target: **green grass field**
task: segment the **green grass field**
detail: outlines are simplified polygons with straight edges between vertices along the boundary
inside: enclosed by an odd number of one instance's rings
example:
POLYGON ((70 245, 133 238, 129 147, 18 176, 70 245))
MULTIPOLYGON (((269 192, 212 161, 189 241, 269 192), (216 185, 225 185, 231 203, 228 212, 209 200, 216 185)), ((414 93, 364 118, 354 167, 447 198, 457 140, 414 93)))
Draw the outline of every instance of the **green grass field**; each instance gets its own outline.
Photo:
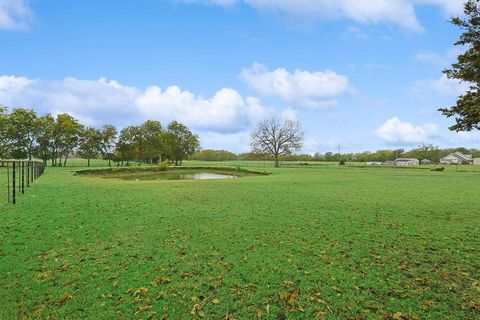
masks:
MULTIPOLYGON (((0 210, 0 319, 200 319, 436 319, 480 319, 480 173, 450 168, 445 172, 413 169, 319 166, 267 169, 274 174, 226 180, 196 181, 128 181, 73 175, 74 168, 51 168, 18 199, 18 204, 0 210)), ((263 163, 248 165, 262 170, 263 163)))

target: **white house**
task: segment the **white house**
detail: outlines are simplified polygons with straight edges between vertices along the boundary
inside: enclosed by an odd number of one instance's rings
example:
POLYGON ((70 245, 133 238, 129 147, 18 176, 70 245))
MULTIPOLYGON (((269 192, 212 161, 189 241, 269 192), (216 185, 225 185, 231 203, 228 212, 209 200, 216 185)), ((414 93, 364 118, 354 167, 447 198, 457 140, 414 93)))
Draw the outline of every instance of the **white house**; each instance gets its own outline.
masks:
POLYGON ((404 167, 405 166, 418 166, 420 163, 418 159, 414 158, 397 158, 395 161, 395 165, 398 166, 404 167))
POLYGON ((473 164, 476 165, 480 165, 480 158, 474 158, 473 160, 473 164))
POLYGON ((453 164, 473 164, 473 160, 472 155, 466 155, 460 152, 454 152, 441 159, 440 160, 440 164, 450 165, 453 164))

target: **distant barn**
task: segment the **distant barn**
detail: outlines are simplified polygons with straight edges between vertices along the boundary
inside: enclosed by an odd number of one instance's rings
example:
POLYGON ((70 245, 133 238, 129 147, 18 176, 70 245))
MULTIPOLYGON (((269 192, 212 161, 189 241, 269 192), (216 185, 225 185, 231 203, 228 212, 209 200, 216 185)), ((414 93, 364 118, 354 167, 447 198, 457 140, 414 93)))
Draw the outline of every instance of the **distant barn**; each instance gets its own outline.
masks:
POLYGON ((422 161, 421 159, 421 164, 424 165, 428 165, 432 164, 432 161, 431 161, 427 159, 423 159, 422 161))
POLYGON ((460 152, 455 152, 448 155, 440 160, 440 164, 448 165, 455 164, 473 164, 473 160, 472 155, 466 155, 460 152))
POLYGON ((414 158, 397 158, 395 161, 395 165, 398 166, 402 167, 409 166, 418 166, 420 163, 418 159, 414 158))

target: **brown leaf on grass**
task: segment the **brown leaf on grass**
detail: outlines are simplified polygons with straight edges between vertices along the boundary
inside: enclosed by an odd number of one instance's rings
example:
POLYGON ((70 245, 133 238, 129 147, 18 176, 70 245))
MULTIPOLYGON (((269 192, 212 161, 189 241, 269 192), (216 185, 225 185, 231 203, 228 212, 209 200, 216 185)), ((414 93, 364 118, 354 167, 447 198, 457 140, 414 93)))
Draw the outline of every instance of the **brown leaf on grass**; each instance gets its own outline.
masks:
POLYGON ((190 272, 183 272, 181 273, 181 277, 184 279, 192 277, 193 275, 197 275, 200 273, 196 271, 192 271, 190 272))
POLYGON ((59 300, 55 301, 52 301, 48 303, 51 305, 62 306, 69 300, 73 298, 73 296, 69 293, 65 293, 59 300))
POLYGON ((146 296, 148 293, 148 289, 144 287, 140 287, 142 288, 134 289, 130 289, 126 292, 129 294, 133 296, 137 296, 142 295, 146 296))
POLYGON ((52 275, 53 271, 47 271, 43 272, 39 275, 37 276, 37 280, 40 281, 46 280, 47 279, 52 275))
POLYGON ((423 301, 420 307, 420 308, 424 310, 434 307, 435 303, 434 301, 430 300, 426 300, 424 301, 423 301))
POLYGON ((288 280, 284 280, 283 283, 283 285, 287 287, 288 289, 293 283, 293 282, 287 279, 288 280))
POLYGON ((146 319, 151 319, 158 313, 153 311, 151 312, 149 312, 146 317, 146 319))
POLYGON ((292 291, 286 294, 281 296, 281 300, 287 303, 287 305, 291 305, 295 304, 295 301, 298 296, 299 296, 300 292, 300 288, 297 288, 292 291))
POLYGON ((159 277, 155 277, 150 283, 150 284, 155 287, 159 284, 157 283, 168 283, 172 281, 168 278, 166 278, 158 276, 159 277))
POLYGON ((66 263, 68 264, 63 264, 56 270, 61 271, 65 271, 71 268, 71 264, 70 264, 66 263))
POLYGON ((232 315, 227 311, 226 315, 221 319, 224 320, 236 320, 232 317, 234 316, 232 315))
POLYGON ((212 300, 213 305, 214 304, 219 304, 220 303, 219 299, 215 298, 212 300))
POLYGON ((317 318, 322 318, 324 317, 326 313, 322 311, 318 311, 314 312, 314 317, 317 318))
POLYGON ((417 317, 413 317, 408 315, 401 312, 397 312, 393 315, 393 319, 396 320, 415 320, 419 319, 417 317))
POLYGON ((141 306, 138 308, 138 312, 143 312, 152 308, 152 305, 150 304, 146 304, 148 305, 141 306))
POLYGON ((205 312, 202 310, 202 306, 198 303, 194 305, 191 311, 192 316, 193 315, 197 315, 202 318, 206 317, 205 316, 205 312))

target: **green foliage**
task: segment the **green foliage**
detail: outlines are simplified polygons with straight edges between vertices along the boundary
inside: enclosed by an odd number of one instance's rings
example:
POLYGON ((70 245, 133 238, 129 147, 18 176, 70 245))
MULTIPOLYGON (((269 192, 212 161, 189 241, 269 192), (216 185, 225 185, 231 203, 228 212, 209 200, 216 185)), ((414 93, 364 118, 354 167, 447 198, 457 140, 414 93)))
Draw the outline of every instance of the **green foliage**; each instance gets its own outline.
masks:
POLYGON ((449 130, 458 131, 470 131, 476 129, 480 129, 480 0, 467 0, 465 3, 465 17, 454 17, 451 22, 456 26, 463 30, 459 40, 454 44, 467 48, 465 52, 458 56, 458 61, 453 64, 451 68, 444 71, 449 79, 455 79, 470 84, 469 90, 464 94, 458 98, 456 105, 450 108, 444 108, 439 110, 448 117, 455 117, 456 124, 451 126, 449 130))
POLYGON ((235 154, 231 152, 223 150, 214 150, 206 149, 208 150, 203 150, 199 151, 192 155, 191 159, 193 160, 210 161, 224 161, 237 160, 238 156, 235 154))
MULTIPOLYGON (((3 209, 0 221, 0 302, 0 319, 148 319, 199 319, 199 311, 208 319, 222 319, 228 314, 231 319, 314 319, 478 319, 479 222, 478 215, 480 186, 477 172, 457 172, 448 167, 441 173, 427 170, 363 169, 320 164, 306 168, 272 169, 273 175, 214 181, 120 181, 98 177, 77 177, 67 168, 52 168, 30 188, 20 204, 3 209)), ((263 171, 263 162, 258 162, 257 171, 263 171)))
POLYGON ((161 162, 157 164, 157 168, 158 167, 160 171, 167 171, 170 167, 169 163, 166 161, 162 162, 161 162))
POLYGON ((200 146, 199 139, 198 135, 194 134, 184 125, 175 121, 174 121, 169 124, 168 129, 164 136, 164 142, 166 146, 166 153, 169 159, 175 162, 176 165, 180 165, 183 160, 192 155, 199 150, 200 146))

